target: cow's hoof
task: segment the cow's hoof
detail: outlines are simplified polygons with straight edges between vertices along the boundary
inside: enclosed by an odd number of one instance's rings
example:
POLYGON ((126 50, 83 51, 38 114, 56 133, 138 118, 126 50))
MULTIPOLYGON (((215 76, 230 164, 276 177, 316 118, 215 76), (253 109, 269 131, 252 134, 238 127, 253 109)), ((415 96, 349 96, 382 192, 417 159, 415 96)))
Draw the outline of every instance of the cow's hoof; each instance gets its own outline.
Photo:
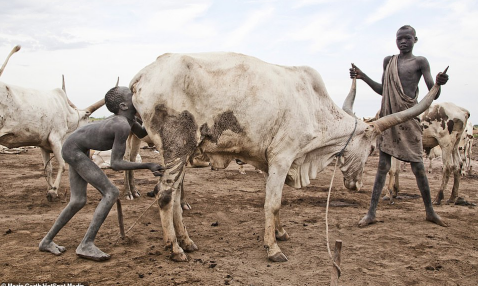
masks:
POLYGON ((193 252, 198 250, 198 247, 196 246, 194 242, 191 242, 190 244, 182 246, 181 244, 181 246, 185 252, 193 252))
POLYGON ((273 255, 268 257, 269 260, 273 262, 287 262, 288 260, 288 258, 281 252, 279 252, 273 255))
POLYGON ((182 209, 185 210, 191 210, 192 208, 189 203, 186 202, 182 202, 181 205, 182 209))
POLYGON ((50 189, 49 191, 48 189, 47 196, 47 200, 50 202, 54 201, 52 200, 58 197, 58 195, 56 189, 50 189))
POLYGON ((173 261, 178 262, 187 262, 188 260, 188 259, 187 255, 183 252, 179 253, 171 253, 170 259, 173 261))
POLYGON ((286 241, 290 239, 290 238, 287 232, 283 231, 285 232, 281 235, 282 234, 278 234, 280 233, 276 231, 275 238, 276 236, 276 240, 281 241, 286 241))
POLYGON ((135 192, 128 192, 125 197, 127 201, 128 200, 135 200, 133 199, 138 198, 142 195, 137 191, 133 191, 135 192))

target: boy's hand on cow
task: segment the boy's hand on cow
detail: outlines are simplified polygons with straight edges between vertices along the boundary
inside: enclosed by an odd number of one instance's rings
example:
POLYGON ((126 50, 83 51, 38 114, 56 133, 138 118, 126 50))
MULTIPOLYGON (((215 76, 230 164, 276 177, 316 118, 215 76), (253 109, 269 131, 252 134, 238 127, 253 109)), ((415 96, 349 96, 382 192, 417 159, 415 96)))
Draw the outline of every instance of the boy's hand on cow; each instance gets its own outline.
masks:
POLYGON ((352 63, 352 68, 349 69, 350 73, 350 78, 362 79, 363 78, 361 70, 352 63))
POLYGON ((158 164, 154 163, 152 163, 152 167, 151 165, 150 169, 153 173, 154 176, 163 176, 164 172, 164 167, 158 164))

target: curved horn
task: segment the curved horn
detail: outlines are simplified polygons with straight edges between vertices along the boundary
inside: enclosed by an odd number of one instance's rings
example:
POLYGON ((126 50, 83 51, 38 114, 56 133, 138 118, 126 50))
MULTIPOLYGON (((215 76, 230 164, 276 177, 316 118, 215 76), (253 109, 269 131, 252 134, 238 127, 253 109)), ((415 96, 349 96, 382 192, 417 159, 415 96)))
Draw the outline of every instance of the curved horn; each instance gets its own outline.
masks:
MULTIPOLYGON (((435 98, 440 89, 439 85, 435 84, 425 97, 416 105, 410 108, 400 112, 388 115, 379 119, 371 124, 376 126, 381 132, 396 125, 406 121, 412 118, 417 116, 427 110, 435 98)), ((443 73, 445 75, 448 68, 448 66, 443 73)))
POLYGON ((93 104, 87 108, 85 110, 91 114, 99 108, 103 106, 105 104, 105 100, 104 98, 102 99, 97 102, 93 104))
POLYGON ((6 59, 4 63, 0 69, 0 76, 1 76, 9 59, 13 54, 21 49, 21 46, 20 45, 16 45, 12 50, 6 59))
POLYGON ((64 75, 62 75, 62 89, 65 93, 66 94, 65 82, 64 75))
POLYGON ((353 106, 356 94, 356 78, 353 78, 352 85, 348 95, 345 100, 342 108, 345 112, 354 117, 355 117, 355 114, 353 112, 353 106))
POLYGON ((120 86, 119 85, 119 75, 117 81, 115 88, 116 87, 120 86))
POLYGON ((66 91, 65 82, 64 75, 62 75, 62 89, 64 92, 67 99, 68 103, 72 108, 77 109, 76 105, 73 104, 68 97, 66 91))

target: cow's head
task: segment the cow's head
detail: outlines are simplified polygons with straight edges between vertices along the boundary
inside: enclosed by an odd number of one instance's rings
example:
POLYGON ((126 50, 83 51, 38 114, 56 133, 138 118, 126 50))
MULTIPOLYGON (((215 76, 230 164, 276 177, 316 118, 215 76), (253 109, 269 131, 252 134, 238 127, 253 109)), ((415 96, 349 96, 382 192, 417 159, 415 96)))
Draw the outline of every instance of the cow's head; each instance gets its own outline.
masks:
POLYGON ((77 109, 79 118, 79 122, 78 127, 80 127, 87 124, 89 120, 89 118, 92 114, 92 113, 105 104, 105 100, 104 98, 91 105, 85 109, 81 110, 77 109))
MULTIPOLYGON (((340 168, 343 174, 345 188, 359 191, 363 184, 362 179, 363 170, 368 157, 372 151, 372 147, 378 135, 385 130, 415 117, 426 111, 433 101, 439 89, 439 85, 434 85, 427 95, 416 105, 406 110, 380 118, 378 120, 368 123, 358 120, 356 130, 349 143, 344 150, 343 155, 339 157, 340 163, 340 168)), ((356 117, 353 113, 353 105, 356 93, 356 80, 353 78, 352 86, 348 96, 344 102, 343 109, 351 116, 356 117)))

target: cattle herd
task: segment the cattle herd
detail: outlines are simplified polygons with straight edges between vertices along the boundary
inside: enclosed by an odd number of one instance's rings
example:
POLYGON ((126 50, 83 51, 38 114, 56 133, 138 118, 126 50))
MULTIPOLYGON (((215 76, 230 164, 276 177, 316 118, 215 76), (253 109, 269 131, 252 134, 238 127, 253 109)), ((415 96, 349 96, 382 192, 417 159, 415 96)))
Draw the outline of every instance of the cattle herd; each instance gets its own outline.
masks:
MULTIPOLYGON (((435 86, 418 105, 406 111, 367 122, 356 117, 352 111, 357 88, 353 79, 350 91, 342 109, 333 102, 320 75, 310 67, 287 67, 267 63, 253 57, 234 53, 204 53, 200 54, 164 54, 136 74, 129 85, 134 94, 133 102, 149 135, 145 140, 159 151, 159 163, 167 167, 164 175, 158 182, 156 188, 164 242, 171 251, 172 261, 187 261, 186 253, 198 250, 183 222, 184 196, 183 182, 187 165, 202 156, 208 159, 203 165, 217 169, 226 168, 233 159, 245 162, 264 172, 266 178, 264 212, 265 218, 264 243, 269 261, 281 262, 289 260, 279 247, 276 240, 289 240, 289 235, 281 223, 279 215, 284 184, 297 188, 303 188, 336 158, 347 190, 359 191, 362 187, 362 173, 367 159, 380 132, 420 115, 423 129, 423 147, 427 155, 441 151, 443 166, 442 184, 434 203, 440 204, 452 173, 454 181, 448 204, 457 200, 461 173, 470 172, 471 148, 473 136, 470 114, 467 110, 452 103, 431 104, 438 90, 435 86)), ((77 108, 68 98, 64 87, 48 91, 33 90, 0 82, 0 144, 10 148, 40 146, 48 181, 47 195, 50 201, 57 196, 61 177, 65 164, 61 156, 62 144, 68 135, 87 122, 92 113, 104 104, 104 98, 84 109, 77 108), (51 152, 59 163, 56 180, 52 178, 51 152)), ((129 200, 139 196, 134 183, 133 171, 125 173, 125 195, 129 200)), ((128 141, 128 149, 125 159, 132 160, 137 157, 141 141, 132 135, 128 141)), ((391 172, 389 188, 393 199, 397 194, 399 167, 394 167, 391 172)), ((7 58, 0 71, 0 76, 10 56, 21 48, 17 46, 7 58)))

